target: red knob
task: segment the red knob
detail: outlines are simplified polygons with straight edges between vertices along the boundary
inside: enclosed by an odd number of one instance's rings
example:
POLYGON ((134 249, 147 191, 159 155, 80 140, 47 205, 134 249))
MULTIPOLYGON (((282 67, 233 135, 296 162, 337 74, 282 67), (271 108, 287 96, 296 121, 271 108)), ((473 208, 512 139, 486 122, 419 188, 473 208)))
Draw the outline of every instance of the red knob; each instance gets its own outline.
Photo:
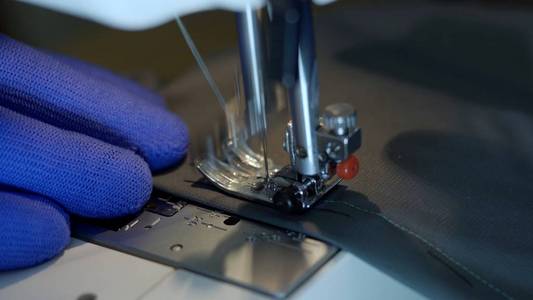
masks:
POLYGON ((355 155, 351 154, 347 159, 337 164, 336 169, 336 174, 341 178, 347 180, 354 178, 357 174, 359 170, 359 161, 355 155))

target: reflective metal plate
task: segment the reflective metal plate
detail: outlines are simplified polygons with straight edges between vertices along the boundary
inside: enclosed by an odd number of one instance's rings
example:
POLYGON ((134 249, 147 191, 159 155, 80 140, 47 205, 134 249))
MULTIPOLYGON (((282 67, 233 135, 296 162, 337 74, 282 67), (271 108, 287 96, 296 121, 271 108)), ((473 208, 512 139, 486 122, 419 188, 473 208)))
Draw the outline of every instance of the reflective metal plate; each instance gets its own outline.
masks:
POLYGON ((337 252, 337 248, 299 233, 253 222, 201 207, 167 196, 154 196, 140 215, 107 222, 84 220, 74 220, 74 231, 76 237, 134 255, 178 268, 182 268, 244 287, 279 298, 285 297, 337 252))

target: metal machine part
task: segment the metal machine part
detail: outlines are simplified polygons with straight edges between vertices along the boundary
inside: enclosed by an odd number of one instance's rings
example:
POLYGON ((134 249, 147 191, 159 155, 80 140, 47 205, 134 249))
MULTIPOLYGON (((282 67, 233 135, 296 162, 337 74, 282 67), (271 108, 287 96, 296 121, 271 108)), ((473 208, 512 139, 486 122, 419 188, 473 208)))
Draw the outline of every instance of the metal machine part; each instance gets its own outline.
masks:
MULTIPOLYGON (((355 111, 349 104, 342 103, 328 106, 323 115, 319 118, 319 93, 314 42, 314 35, 310 1, 288 0, 270 0, 265 12, 248 7, 245 11, 237 15, 241 64, 246 101, 244 124, 249 127, 237 134, 235 128, 228 130, 234 134, 222 142, 223 156, 219 157, 211 153, 196 162, 197 169, 218 187, 237 196, 274 205, 286 211, 301 211, 309 208, 340 181, 337 165, 349 160, 353 166, 352 154, 361 146, 361 131, 357 126, 355 111), (267 150, 267 112, 270 104, 285 99, 289 104, 291 119, 286 127, 283 146, 290 159, 289 165, 279 167, 272 163, 267 150), (254 154, 245 137, 261 135, 263 156, 254 154)), ((225 110, 228 125, 235 123, 230 108, 225 110)))
POLYGON ((314 45, 314 35, 310 2, 302 1, 295 4, 296 12, 299 16, 299 29, 297 59, 297 73, 294 87, 289 88, 289 102, 292 121, 292 125, 291 129, 295 144, 296 156, 292 166, 298 174, 302 175, 313 176, 318 174, 321 168, 318 156, 319 152, 316 139, 316 129, 318 125, 318 88, 317 69, 314 45))
POLYGON ((237 25, 239 36, 239 46, 241 57, 242 78, 243 78, 245 96, 248 119, 248 125, 252 135, 262 132, 266 129, 265 92, 263 74, 264 70, 263 61, 263 48, 260 36, 260 21, 257 11, 251 7, 247 7, 245 11, 237 14, 237 25))
POLYGON ((265 95, 263 73, 263 59, 262 46, 260 36, 259 20, 256 9, 249 5, 243 12, 237 14, 237 27, 239 31, 239 46, 242 64, 241 64, 243 79, 245 96, 249 130, 251 135, 257 134, 261 135, 262 142, 263 162, 265 170, 265 178, 268 179, 269 175, 268 154, 266 138, 267 124, 266 116, 265 95))
POLYGON ((76 219, 73 223, 73 235, 78 238, 170 266, 184 269, 260 292, 278 298, 284 298, 308 278, 334 255, 338 249, 321 241, 307 237, 304 234, 246 220, 192 204, 164 194, 154 194, 141 214, 125 218, 106 221, 98 220, 76 219))

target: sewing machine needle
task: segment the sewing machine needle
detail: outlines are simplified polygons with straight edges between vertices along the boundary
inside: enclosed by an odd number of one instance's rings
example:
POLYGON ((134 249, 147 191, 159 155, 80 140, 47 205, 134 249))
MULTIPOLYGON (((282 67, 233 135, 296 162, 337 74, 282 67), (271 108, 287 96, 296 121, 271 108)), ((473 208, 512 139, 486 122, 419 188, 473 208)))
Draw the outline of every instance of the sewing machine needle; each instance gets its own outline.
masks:
POLYGON ((269 178, 269 170, 267 144, 267 132, 266 115, 266 111, 264 116, 263 116, 265 119, 265 123, 264 127, 262 131, 262 137, 261 135, 262 141, 263 155, 265 171, 265 183, 268 182, 269 178))

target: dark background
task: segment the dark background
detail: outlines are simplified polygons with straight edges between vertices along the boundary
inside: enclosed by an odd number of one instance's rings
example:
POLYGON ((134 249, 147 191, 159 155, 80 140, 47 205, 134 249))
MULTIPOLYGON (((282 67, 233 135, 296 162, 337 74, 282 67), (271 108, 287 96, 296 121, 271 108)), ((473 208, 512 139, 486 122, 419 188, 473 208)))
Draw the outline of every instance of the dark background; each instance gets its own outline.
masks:
MULTIPOLYGON (((101 65, 128 76, 153 84, 164 85, 180 75, 192 66, 194 62, 174 22, 170 22, 157 28, 142 31, 130 32, 111 29, 96 23, 16 1, 0 0, 0 31, 36 47, 59 52, 101 65)), ((225 11, 210 11, 183 17, 199 49, 204 56, 216 55, 236 48, 236 33, 233 13, 225 11)), ((462 4, 469 6, 477 6, 494 9, 533 9, 533 2, 525 0, 513 1, 458 1, 388 0, 341 0, 333 4, 316 8, 315 13, 319 15, 339 8, 359 6, 363 9, 388 9, 416 7, 429 4, 442 6, 462 4)))

